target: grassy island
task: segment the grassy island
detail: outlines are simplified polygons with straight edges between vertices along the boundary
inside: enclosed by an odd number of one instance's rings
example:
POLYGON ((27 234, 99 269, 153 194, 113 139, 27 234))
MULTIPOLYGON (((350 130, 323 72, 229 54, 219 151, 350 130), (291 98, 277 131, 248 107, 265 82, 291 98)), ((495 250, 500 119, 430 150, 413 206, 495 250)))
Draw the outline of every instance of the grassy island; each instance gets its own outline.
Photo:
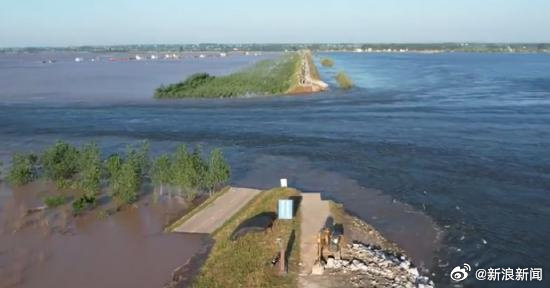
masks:
POLYGON ((155 90, 155 98, 161 99, 168 98, 227 98, 241 96, 248 94, 270 95, 286 93, 298 84, 300 61, 300 56, 296 53, 292 53, 279 58, 260 61, 253 66, 238 72, 225 76, 216 77, 205 73, 198 73, 190 76, 184 81, 166 86, 162 85, 155 90))

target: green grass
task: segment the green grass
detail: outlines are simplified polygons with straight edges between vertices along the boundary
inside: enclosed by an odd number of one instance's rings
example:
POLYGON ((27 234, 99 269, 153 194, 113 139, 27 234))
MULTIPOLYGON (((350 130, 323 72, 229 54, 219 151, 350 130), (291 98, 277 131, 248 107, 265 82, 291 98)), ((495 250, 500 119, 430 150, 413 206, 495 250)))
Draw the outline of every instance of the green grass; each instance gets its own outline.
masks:
POLYGON ((210 197, 187 213, 182 217, 165 228, 164 232, 171 232, 177 227, 181 225, 193 216, 203 209, 207 207, 212 203, 219 197, 228 191, 229 191, 230 187, 225 187, 210 197))
POLYGON ((67 202, 67 198, 66 197, 62 195, 57 195, 59 196, 49 196, 44 199, 44 203, 47 207, 51 208, 63 205, 67 202))
POLYGON ((323 58, 321 61, 321 65, 324 67, 333 67, 334 63, 333 60, 332 60, 328 58, 323 58))
POLYGON ((184 81, 166 86, 161 85, 155 92, 155 98, 161 99, 170 98, 226 98, 242 96, 248 94, 270 95, 286 93, 297 83, 296 70, 300 59, 298 53, 292 53, 276 59, 271 59, 260 61, 253 66, 243 70, 226 76, 216 77, 203 73, 195 74, 189 77, 184 81))
POLYGON ((349 78, 345 72, 339 72, 335 77, 337 82, 340 87, 341 88, 346 90, 351 88, 353 87, 353 83, 352 82, 349 78))
POLYGON ((299 268, 299 246, 300 220, 299 216, 292 220, 276 220, 271 231, 247 234, 235 241, 229 240, 230 235, 237 226, 243 221, 262 212, 276 211, 278 199, 299 195, 298 191, 286 188, 277 188, 260 193, 247 205, 230 219, 221 227, 212 234, 215 243, 207 259, 192 286, 201 288, 206 287, 296 287, 299 268), (289 273, 283 276, 277 275, 277 268, 272 266, 270 262, 279 250, 275 240, 280 236, 285 247, 293 229, 296 232, 289 259, 288 267, 289 273))

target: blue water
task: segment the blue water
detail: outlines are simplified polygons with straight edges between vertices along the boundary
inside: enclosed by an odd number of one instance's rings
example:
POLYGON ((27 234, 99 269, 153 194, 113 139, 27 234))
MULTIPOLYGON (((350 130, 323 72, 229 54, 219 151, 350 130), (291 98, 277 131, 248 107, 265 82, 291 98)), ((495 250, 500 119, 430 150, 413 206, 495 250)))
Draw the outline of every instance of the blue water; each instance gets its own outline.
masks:
MULTIPOLYGON (((156 101, 151 99, 152 89, 162 83, 172 82, 198 70, 222 74, 249 64, 253 61, 243 56, 221 60, 192 60, 173 63, 80 63, 88 66, 61 61, 48 66, 14 55, 0 57, 0 156, 6 163, 9 155, 16 150, 37 150, 57 139, 66 139, 77 143, 94 140, 107 150, 123 149, 124 144, 148 138, 155 153, 171 149, 177 142, 200 143, 208 147, 221 146, 234 167, 234 184, 263 186, 276 185, 279 176, 288 176, 293 184, 304 190, 321 190, 326 196, 343 202, 350 211, 374 224, 393 240, 411 250, 415 247, 438 247, 434 254, 418 253, 418 257, 433 257, 429 273, 434 273, 437 285, 446 286, 451 283, 447 275, 454 266, 466 263, 478 268, 537 267, 550 268, 550 55, 534 54, 371 54, 336 53, 319 55, 332 57, 336 65, 332 68, 319 68, 322 78, 331 84, 331 90, 317 95, 227 100, 156 101), (384 197, 412 206, 414 210, 430 217, 441 234, 441 245, 435 245, 423 219, 407 222, 407 217, 396 217, 402 225, 397 225, 387 209, 376 210, 370 189, 379 189, 384 197), (340 91, 332 80, 335 72, 347 71, 357 87, 349 91, 340 91)), ((470 280, 467 285, 485 286, 489 283, 470 280)))

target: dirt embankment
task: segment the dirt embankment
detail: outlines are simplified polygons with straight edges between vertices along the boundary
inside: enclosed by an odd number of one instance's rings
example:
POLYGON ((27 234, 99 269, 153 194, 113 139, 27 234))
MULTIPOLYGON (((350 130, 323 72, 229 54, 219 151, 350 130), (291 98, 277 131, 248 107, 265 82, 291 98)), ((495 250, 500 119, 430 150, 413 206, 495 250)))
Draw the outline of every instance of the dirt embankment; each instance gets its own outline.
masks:
POLYGON ((342 224, 344 228, 344 237, 341 253, 341 259, 330 256, 321 260, 323 275, 301 274, 299 281, 300 287, 308 288, 365 287, 383 287, 430 288, 435 285, 428 277, 421 275, 419 270, 408 256, 395 244, 385 238, 373 227, 357 218, 346 213, 341 205, 330 201, 330 216, 334 223, 342 224))
POLYGON ((313 93, 322 91, 326 90, 329 86, 325 82, 321 81, 319 74, 314 63, 313 62, 311 52, 312 51, 306 50, 299 51, 300 59, 297 84, 291 88, 288 94, 292 94, 313 93))

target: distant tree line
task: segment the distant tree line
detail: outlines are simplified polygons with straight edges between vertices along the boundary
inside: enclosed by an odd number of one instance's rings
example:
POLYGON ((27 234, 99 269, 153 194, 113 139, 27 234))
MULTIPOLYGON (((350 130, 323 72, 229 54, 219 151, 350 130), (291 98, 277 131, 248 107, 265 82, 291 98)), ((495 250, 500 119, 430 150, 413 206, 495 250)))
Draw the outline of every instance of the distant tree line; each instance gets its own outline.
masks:
MULTIPOLYGON (((128 146, 125 153, 115 153, 102 160, 100 148, 94 143, 84 144, 80 149, 64 141, 58 141, 38 155, 31 153, 14 153, 7 177, 8 182, 15 186, 21 186, 40 178, 52 181, 58 189, 70 189, 75 191, 72 203, 73 211, 77 214, 84 210, 95 206, 97 197, 101 192, 104 183, 108 183, 106 187, 109 194, 119 205, 129 204, 137 200, 145 181, 150 181, 162 189, 166 186, 171 186, 184 195, 192 198, 203 191, 211 193, 225 184, 230 179, 230 168, 223 155, 219 149, 213 149, 206 159, 202 157, 201 149, 197 146, 193 151, 189 151, 185 145, 178 146, 173 154, 164 154, 151 161, 148 142, 144 142, 136 146, 128 146)), ((46 197, 45 202, 46 206, 53 207, 64 204, 68 198, 60 195, 46 197)))

